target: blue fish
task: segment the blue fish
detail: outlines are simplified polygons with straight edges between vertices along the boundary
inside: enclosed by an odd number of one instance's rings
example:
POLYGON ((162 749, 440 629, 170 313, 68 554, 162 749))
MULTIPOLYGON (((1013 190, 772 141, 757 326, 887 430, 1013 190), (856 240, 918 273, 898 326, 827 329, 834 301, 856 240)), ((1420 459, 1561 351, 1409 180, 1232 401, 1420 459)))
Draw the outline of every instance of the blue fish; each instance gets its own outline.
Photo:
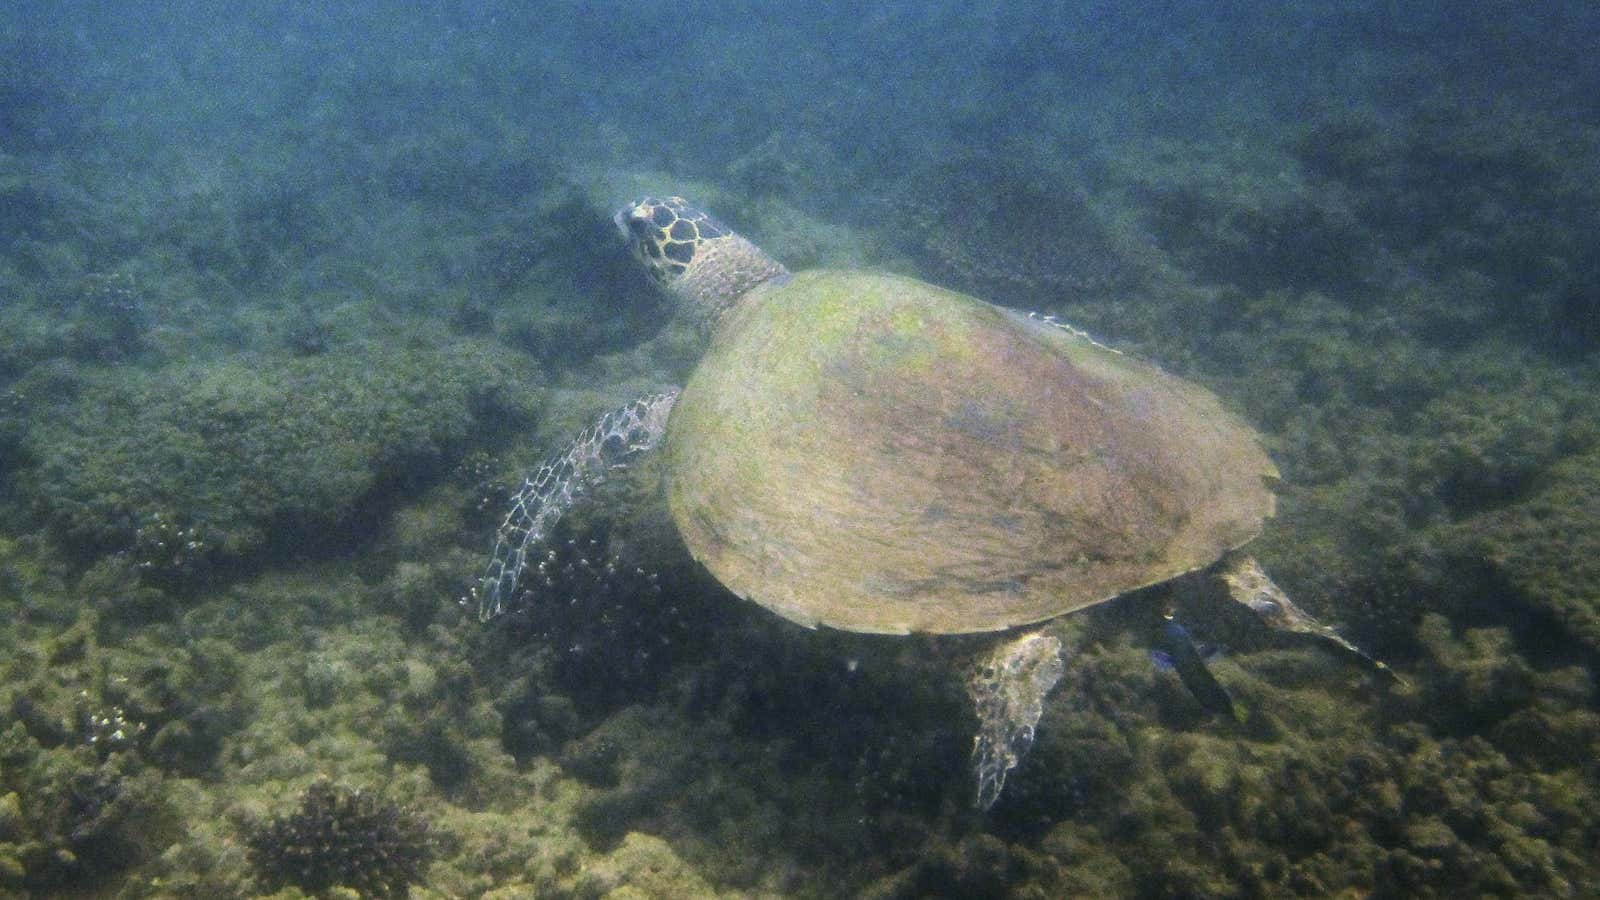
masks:
POLYGON ((1160 648, 1151 652, 1151 659, 1159 669, 1175 671, 1180 680, 1201 705, 1210 712, 1232 719, 1236 716, 1231 697, 1208 669, 1201 652, 1186 629, 1173 618, 1165 617, 1159 635, 1160 648))
MULTIPOLYGON (((1157 648, 1152 648, 1147 652, 1153 666, 1158 672, 1176 674, 1176 664, 1171 654, 1165 650, 1157 648)), ((1195 647, 1202 660, 1208 667, 1224 655, 1224 649, 1220 646, 1196 642, 1195 647)))

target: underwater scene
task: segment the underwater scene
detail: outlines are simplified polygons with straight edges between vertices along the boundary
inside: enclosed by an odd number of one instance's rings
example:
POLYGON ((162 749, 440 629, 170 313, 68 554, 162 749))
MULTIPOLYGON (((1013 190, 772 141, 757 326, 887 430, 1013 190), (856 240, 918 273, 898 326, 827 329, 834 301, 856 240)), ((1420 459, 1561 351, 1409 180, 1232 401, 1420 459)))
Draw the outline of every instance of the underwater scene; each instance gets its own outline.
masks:
POLYGON ((1600 882, 1600 7, 1586 0, 1452 3, 1112 0, 375 2, 11 0, 0 11, 0 898, 923 898, 1596 897, 1600 882))

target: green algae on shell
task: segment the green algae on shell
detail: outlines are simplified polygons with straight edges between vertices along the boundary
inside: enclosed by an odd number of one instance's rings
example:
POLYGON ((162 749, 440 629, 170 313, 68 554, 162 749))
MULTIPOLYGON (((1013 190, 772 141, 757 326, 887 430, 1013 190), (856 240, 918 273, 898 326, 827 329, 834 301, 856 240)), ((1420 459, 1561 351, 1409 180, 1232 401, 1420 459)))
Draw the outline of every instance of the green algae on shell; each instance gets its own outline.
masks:
POLYGON ((998 630, 1051 618, 1208 565, 1254 537, 1273 510, 1273 467, 1252 430, 1206 390, 1064 328, 904 277, 864 272, 814 271, 787 277, 750 292, 723 316, 709 350, 675 403, 665 443, 668 505, 691 551, 728 588, 794 621, 855 631, 961 633, 998 630))

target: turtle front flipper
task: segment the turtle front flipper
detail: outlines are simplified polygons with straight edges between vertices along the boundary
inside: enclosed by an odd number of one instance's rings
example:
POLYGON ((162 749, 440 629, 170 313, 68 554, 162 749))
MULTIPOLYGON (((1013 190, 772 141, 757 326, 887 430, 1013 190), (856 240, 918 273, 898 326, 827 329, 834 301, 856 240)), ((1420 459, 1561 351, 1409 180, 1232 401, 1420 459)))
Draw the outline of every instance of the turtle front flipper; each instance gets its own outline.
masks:
POLYGON ((654 448, 665 433, 668 416, 678 396, 676 390, 640 398, 609 412, 581 433, 564 451, 542 464, 532 475, 526 477, 496 535, 496 541, 487 570, 473 593, 478 602, 480 619, 488 620, 507 610, 528 565, 531 551, 537 550, 557 522, 585 492, 604 481, 609 472, 625 467, 637 456, 654 448))

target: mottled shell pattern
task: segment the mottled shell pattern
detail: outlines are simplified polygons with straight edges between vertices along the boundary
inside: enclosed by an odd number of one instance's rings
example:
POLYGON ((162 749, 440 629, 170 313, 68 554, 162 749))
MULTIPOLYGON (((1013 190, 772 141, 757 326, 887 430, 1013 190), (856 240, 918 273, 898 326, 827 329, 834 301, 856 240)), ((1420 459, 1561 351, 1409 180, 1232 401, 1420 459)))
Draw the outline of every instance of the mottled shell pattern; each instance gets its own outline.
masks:
POLYGON ((686 302, 710 335, 710 346, 670 413, 664 445, 667 501, 674 520, 693 555, 732 591, 799 623, 874 633, 966 633, 998 630, 1048 619, 1205 566, 1255 537, 1273 510, 1275 469, 1253 430, 1205 389, 1063 327, 904 277, 871 272, 821 270, 791 275, 753 245, 678 198, 640 201, 616 218, 656 277, 686 302))

